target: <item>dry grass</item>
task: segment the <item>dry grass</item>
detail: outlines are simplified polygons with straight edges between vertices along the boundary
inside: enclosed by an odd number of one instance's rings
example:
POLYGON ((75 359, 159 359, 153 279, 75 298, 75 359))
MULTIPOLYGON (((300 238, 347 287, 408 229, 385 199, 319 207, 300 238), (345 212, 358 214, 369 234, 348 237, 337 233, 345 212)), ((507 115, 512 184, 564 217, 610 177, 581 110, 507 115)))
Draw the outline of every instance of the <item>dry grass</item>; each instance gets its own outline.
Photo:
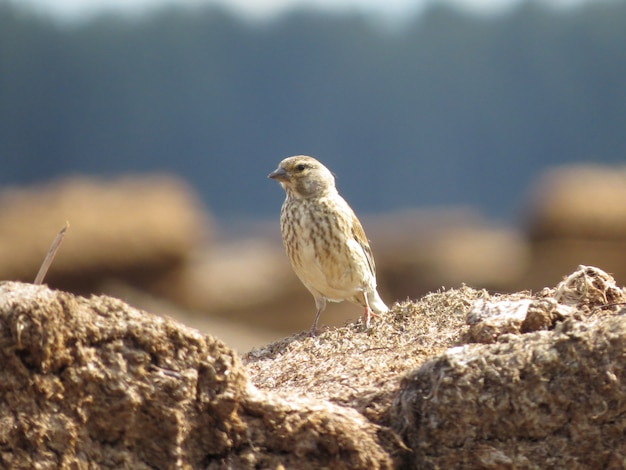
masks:
POLYGON ((290 336, 259 349, 255 349, 247 354, 248 368, 252 382, 261 389, 318 398, 356 408, 374 422, 384 422, 393 394, 403 374, 418 367, 426 360, 459 343, 466 330, 465 317, 473 302, 478 299, 491 298, 487 292, 464 287, 427 295, 418 302, 408 301, 394 304, 389 313, 374 320, 371 328, 366 330, 361 322, 348 324, 343 327, 331 329, 312 338, 305 333, 290 336))

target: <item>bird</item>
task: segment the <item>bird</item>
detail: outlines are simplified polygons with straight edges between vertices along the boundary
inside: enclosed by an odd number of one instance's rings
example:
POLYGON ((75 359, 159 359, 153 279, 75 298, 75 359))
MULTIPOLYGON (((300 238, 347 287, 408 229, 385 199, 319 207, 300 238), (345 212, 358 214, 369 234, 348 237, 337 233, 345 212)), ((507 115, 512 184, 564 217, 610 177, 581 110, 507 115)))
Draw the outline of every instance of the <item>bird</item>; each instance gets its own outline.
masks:
POLYGON ((378 293, 374 257, 362 225, 352 209, 336 189, 335 178, 329 169, 312 156, 296 155, 282 159, 277 168, 267 176, 280 183, 286 194, 280 215, 280 224, 283 243, 292 267, 299 279, 314 297, 317 310, 310 332, 311 337, 316 335, 318 321, 328 302, 341 302, 345 300, 364 307, 363 322, 369 329, 371 317, 386 313, 389 309, 378 293))

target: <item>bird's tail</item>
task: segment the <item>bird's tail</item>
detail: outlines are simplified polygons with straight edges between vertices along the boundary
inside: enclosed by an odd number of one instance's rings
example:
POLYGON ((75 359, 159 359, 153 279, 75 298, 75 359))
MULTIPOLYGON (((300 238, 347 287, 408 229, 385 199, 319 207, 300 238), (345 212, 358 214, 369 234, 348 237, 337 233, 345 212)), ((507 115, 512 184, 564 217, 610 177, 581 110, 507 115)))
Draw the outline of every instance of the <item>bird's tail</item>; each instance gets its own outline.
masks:
POLYGON ((385 313, 389 310, 387 306, 381 298, 376 289, 373 289, 367 292, 368 303, 371 309, 375 314, 380 314, 385 313))

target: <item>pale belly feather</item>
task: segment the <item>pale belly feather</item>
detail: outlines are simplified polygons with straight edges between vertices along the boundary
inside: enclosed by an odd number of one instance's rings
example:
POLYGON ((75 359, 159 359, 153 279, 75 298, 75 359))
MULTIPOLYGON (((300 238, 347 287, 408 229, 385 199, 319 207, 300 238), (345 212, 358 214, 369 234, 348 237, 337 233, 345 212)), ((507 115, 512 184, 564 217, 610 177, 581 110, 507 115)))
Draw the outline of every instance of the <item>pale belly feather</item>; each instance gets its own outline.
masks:
POLYGON ((301 261, 301 267, 294 265, 294 270, 305 286, 314 294, 320 295, 331 301, 339 302, 343 300, 355 298, 367 287, 375 283, 369 270, 365 254, 356 240, 350 239, 339 240, 329 249, 319 243, 314 243, 312 234, 309 233, 301 239, 299 254, 301 261))

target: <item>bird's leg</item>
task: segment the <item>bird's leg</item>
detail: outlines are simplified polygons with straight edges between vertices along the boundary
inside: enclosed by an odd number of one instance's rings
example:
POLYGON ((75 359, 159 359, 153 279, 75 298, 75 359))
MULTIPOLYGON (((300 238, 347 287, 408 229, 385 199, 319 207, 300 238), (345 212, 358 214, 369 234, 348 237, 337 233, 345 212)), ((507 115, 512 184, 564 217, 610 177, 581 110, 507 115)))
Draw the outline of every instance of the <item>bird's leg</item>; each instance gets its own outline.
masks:
POLYGON ((365 303, 365 310, 363 316, 363 321, 365 324, 366 328, 370 328, 370 321, 371 317, 378 317, 371 309, 369 305, 369 302, 367 296, 367 292, 363 290, 363 296, 365 303))
POLYGON ((316 315, 312 326, 310 330, 310 336, 316 336, 316 333, 318 321, 321 314, 324 309, 325 309, 326 305, 326 299, 322 297, 323 298, 319 298, 315 297, 315 301, 317 309, 316 315))
POLYGON ((310 330, 310 336, 316 336, 317 324, 321 313, 321 309, 319 308, 318 307, 316 314, 313 324, 310 330))

